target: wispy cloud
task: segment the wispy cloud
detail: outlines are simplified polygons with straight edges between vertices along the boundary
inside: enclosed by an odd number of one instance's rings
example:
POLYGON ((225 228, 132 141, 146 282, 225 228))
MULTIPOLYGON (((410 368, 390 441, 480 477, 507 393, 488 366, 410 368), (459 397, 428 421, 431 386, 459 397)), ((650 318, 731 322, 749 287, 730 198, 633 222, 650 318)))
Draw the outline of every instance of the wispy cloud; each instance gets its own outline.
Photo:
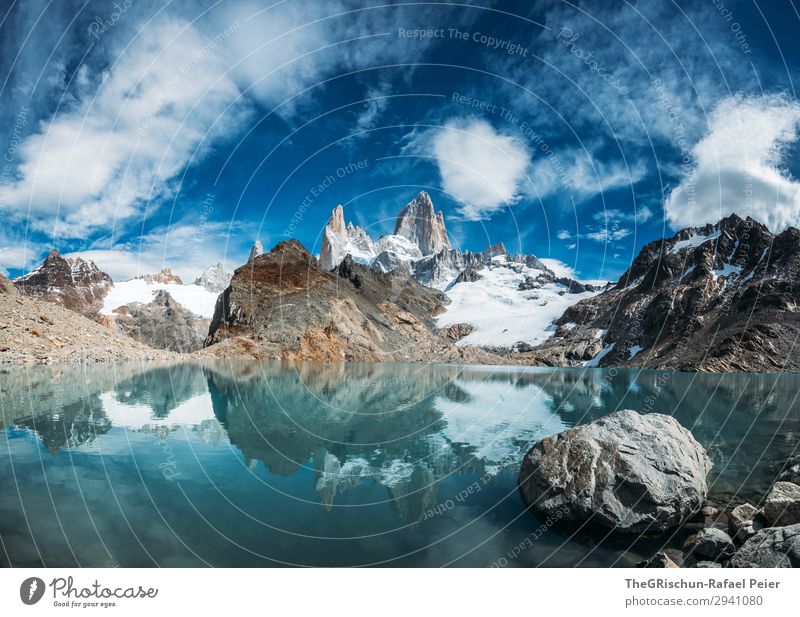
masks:
POLYGON ((247 110, 215 49, 216 43, 183 21, 168 18, 143 29, 138 39, 104 72, 85 78, 100 86, 79 92, 75 103, 41 124, 40 130, 25 139, 19 149, 18 181, 10 186, 5 198, 11 208, 32 216, 34 229, 64 237, 80 237, 139 215, 145 203, 161 198, 170 188, 170 184, 186 166, 203 159, 215 140, 240 126, 247 110), (217 122, 224 113, 225 122, 217 122))

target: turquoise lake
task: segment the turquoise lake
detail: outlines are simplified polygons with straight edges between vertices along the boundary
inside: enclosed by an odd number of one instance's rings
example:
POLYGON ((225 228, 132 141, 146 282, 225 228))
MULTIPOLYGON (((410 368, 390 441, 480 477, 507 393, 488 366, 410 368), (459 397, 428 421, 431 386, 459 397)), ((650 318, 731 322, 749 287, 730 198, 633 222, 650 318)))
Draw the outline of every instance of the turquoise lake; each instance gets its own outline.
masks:
POLYGON ((719 507, 760 499, 800 440, 800 377, 792 375, 696 374, 628 370, 562 369, 385 364, 331 364, 221 361, 199 364, 6 367, 0 374, 0 563, 4 566, 122 566, 126 567, 235 566, 393 566, 548 567, 629 566, 663 547, 681 547, 692 526, 662 537, 632 539, 608 536, 598 530, 547 528, 523 507, 515 485, 520 462, 530 445, 545 436, 623 408, 672 414, 706 447, 713 462, 709 502, 719 507))

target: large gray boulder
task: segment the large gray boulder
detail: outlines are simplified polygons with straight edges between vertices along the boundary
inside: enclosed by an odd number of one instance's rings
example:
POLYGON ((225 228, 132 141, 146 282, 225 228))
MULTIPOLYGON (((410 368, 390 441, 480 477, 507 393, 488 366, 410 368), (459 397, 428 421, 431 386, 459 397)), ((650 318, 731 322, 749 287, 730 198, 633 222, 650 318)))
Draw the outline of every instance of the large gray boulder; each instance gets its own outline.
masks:
POLYGON ((771 527, 792 525, 800 523, 800 486, 794 483, 781 481, 775 483, 766 498, 763 509, 763 515, 767 525, 771 527))
POLYGON ((728 563, 729 567, 743 568, 748 567, 778 568, 800 567, 800 523, 785 527, 775 527, 763 529, 747 540, 728 563))
POLYGON ((626 533, 661 532, 676 526, 701 508, 708 492, 706 477, 712 465, 703 447, 672 417, 660 414, 641 415, 633 410, 623 410, 586 425, 576 427, 546 438, 536 444, 525 456, 519 476, 520 493, 526 505, 543 516, 556 516, 564 522, 592 522, 626 533))

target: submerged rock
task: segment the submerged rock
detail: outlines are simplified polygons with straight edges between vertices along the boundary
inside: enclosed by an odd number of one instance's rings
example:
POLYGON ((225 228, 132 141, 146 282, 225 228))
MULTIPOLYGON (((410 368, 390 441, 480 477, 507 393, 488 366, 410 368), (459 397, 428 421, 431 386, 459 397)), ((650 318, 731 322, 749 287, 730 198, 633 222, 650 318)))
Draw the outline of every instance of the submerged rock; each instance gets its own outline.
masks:
POLYGON ((767 497, 763 509, 763 515, 768 526, 772 527, 792 525, 800 523, 800 486, 794 483, 781 481, 775 483, 767 497))
POLYGON ((795 567, 800 567, 800 523, 785 527, 776 527, 763 529, 746 541, 729 562, 727 566, 740 568, 749 567, 780 568, 795 567))
POLYGON ((676 526, 703 506, 708 490, 706 477, 712 465, 703 447, 672 417, 660 414, 641 415, 633 410, 623 410, 586 425, 580 426, 546 438, 536 444, 525 456, 518 480, 522 497, 527 506, 544 516, 557 516, 566 522, 590 521, 621 532, 634 533, 661 532, 676 526))

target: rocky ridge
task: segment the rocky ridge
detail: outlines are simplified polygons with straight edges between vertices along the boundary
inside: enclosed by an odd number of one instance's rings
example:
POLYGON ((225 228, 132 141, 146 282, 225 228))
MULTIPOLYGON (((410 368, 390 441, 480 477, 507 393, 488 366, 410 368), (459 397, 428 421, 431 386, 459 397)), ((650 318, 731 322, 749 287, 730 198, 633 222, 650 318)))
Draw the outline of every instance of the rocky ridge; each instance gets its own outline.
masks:
POLYGON ((732 215, 713 225, 681 230, 672 237, 647 244, 614 286, 600 295, 570 306, 555 323, 555 336, 533 352, 531 362, 552 365, 620 366, 683 370, 720 371, 800 371, 800 358, 793 348, 800 331, 800 286, 797 281, 800 264, 800 231, 791 227, 776 235, 755 220, 732 215))
POLYGON ((13 285, 24 295, 53 303, 92 318, 97 315, 109 290, 113 285, 111 277, 104 273, 92 262, 79 258, 65 258, 54 248, 39 267, 27 274, 14 279, 13 285))

